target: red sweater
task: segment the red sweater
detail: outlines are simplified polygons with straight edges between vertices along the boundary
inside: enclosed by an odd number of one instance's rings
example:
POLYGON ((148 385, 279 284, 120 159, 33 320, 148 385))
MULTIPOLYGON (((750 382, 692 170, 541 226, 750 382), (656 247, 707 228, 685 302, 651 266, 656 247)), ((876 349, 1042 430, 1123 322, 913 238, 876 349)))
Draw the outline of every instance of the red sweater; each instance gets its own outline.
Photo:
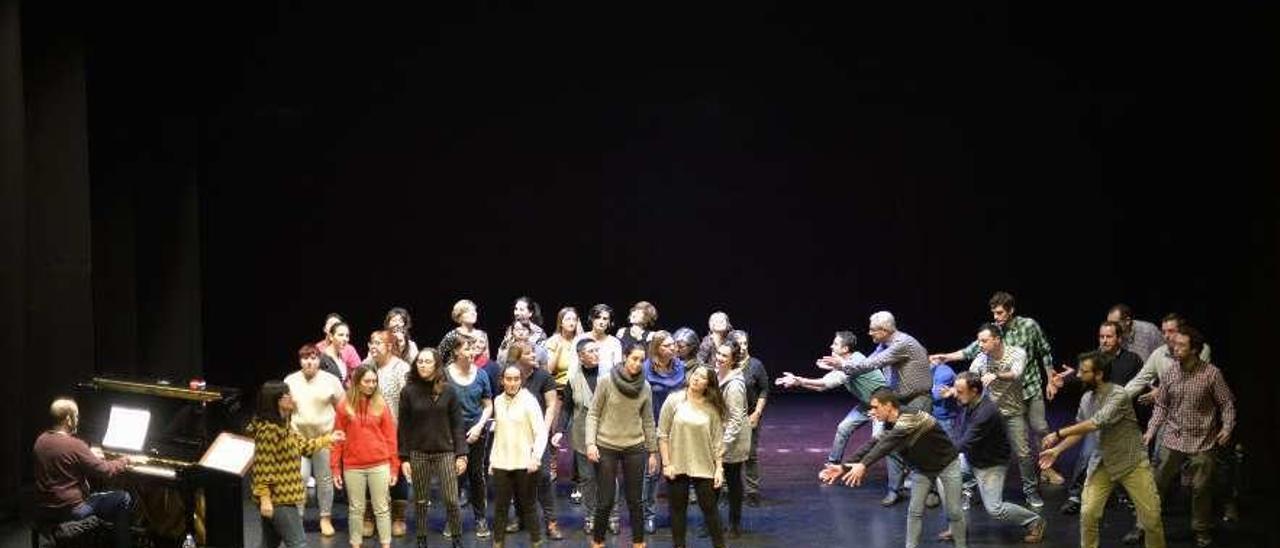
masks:
POLYGON ((393 475, 398 473, 400 465, 397 449, 396 426, 389 408, 385 407, 381 413, 376 416, 368 412, 368 404, 364 403, 354 414, 345 402, 339 405, 335 429, 345 432, 346 441, 334 444, 331 453, 331 467, 335 475, 340 474, 343 468, 352 469, 369 468, 384 464, 389 464, 393 475))

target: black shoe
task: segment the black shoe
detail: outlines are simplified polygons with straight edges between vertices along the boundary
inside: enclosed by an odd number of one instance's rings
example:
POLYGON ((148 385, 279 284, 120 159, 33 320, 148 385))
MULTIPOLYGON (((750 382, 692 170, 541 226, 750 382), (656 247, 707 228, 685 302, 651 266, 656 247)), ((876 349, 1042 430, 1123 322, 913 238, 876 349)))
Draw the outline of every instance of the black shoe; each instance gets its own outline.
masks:
POLYGON ((416 548, 428 548, 428 541, 426 537, 416 537, 416 548))
POLYGON ((1080 504, 1078 500, 1068 498, 1060 507, 1059 510, 1063 515, 1077 515, 1080 511, 1080 504))
POLYGON ((941 504, 941 500, 937 493, 931 492, 926 496, 925 504, 927 508, 935 508, 941 504))
POLYGON ((746 504, 751 507, 759 507, 761 503, 760 495, 756 493, 746 494, 746 504))
POLYGON ((739 525, 732 525, 728 531, 727 538, 734 539, 740 539, 742 535, 741 530, 739 525))
POLYGON ((901 501, 901 497, 897 490, 888 492, 879 503, 885 507, 889 507, 894 505, 901 501))
POLYGON ((646 533, 651 535, 656 532, 656 524, 654 518, 649 518, 644 521, 644 529, 646 533))
POLYGON ((1136 545, 1142 542, 1144 537, 1144 532, 1140 527, 1136 527, 1126 533, 1122 539, 1122 543, 1126 545, 1136 545))

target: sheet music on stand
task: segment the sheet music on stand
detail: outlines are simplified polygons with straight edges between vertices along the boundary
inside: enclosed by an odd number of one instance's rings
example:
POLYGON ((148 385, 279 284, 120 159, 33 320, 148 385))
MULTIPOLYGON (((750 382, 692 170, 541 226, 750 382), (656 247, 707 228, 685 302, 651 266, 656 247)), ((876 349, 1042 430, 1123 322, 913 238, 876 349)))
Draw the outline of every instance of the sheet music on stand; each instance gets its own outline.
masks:
POLYGON ((108 425, 102 441, 102 446, 109 449, 141 452, 146 441, 151 414, 149 410, 131 408, 120 406, 112 406, 110 410, 108 425))
POLYGON ((253 460, 255 445, 253 438, 222 431, 201 458, 199 464, 204 467, 230 473, 239 476, 244 476, 253 460))

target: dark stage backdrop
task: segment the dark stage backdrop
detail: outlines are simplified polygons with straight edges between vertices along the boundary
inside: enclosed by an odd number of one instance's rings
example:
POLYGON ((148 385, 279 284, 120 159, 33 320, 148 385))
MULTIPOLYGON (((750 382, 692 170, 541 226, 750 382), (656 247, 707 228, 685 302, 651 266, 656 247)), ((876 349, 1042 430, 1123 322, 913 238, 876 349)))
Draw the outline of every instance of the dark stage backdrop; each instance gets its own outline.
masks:
POLYGON ((621 320, 635 299, 655 302, 664 329, 687 325, 705 333, 707 314, 719 308, 753 335, 753 349, 773 373, 809 371, 838 328, 865 333, 868 315, 885 308, 933 351, 952 351, 971 339, 995 289, 1014 292, 1021 312, 1042 322, 1062 360, 1094 346, 1096 327, 1110 305, 1126 301, 1147 321, 1177 310, 1202 325, 1241 401, 1251 443, 1278 426, 1264 402, 1275 382, 1267 336, 1276 296, 1275 111, 1273 9, 1257 5, 1162 11, 1126 7, 1059 12, 1031 6, 872 8, 834 13, 787 6, 508 9, 491 6, 437 6, 410 11, 282 5, 254 10, 83 6, 93 257, 92 352, 98 369, 177 377, 203 373, 211 383, 251 388, 294 369, 297 346, 318 339, 324 313, 343 312, 360 346, 391 305, 410 309, 419 346, 434 345, 449 327, 448 308, 459 297, 479 302, 481 327, 496 335, 521 293, 540 301, 548 323, 561 305, 612 304, 621 320))

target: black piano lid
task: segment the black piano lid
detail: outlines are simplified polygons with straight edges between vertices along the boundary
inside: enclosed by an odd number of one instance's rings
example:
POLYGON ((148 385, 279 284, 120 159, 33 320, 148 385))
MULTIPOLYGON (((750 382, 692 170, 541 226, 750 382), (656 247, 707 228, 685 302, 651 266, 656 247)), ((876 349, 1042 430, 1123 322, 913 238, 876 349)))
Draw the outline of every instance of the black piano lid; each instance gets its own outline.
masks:
POLYGON ((210 387, 203 390, 191 390, 184 386, 176 386, 137 379, 95 378, 91 381, 79 383, 76 389, 76 398, 81 410, 80 434, 90 444, 100 444, 105 433, 111 407, 116 405, 150 410, 152 417, 144 446, 144 454, 188 462, 196 462, 221 431, 234 429, 233 418, 240 405, 240 391, 234 388, 210 387))

